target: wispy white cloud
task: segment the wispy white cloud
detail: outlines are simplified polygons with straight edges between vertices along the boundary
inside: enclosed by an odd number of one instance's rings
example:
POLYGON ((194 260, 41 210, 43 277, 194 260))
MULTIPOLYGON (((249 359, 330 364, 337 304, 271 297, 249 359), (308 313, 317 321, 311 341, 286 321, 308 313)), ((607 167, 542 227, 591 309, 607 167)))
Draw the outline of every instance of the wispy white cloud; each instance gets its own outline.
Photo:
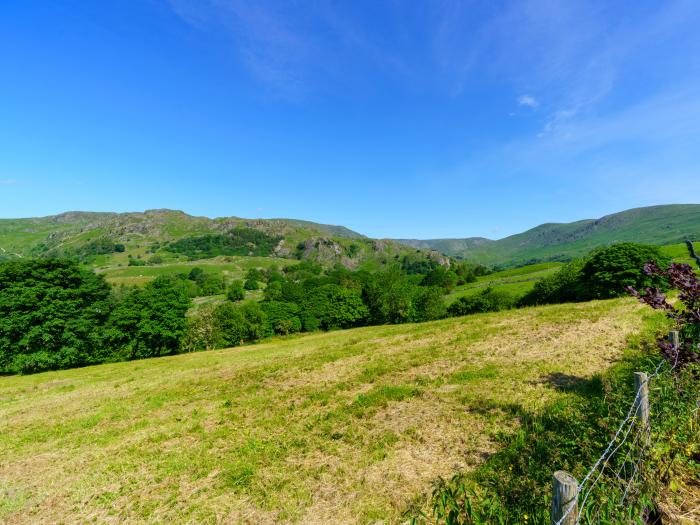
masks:
POLYGON ((13 179, 0 179, 0 185, 13 185, 17 183, 17 180, 13 179))
POLYGON ((517 100, 519 106, 522 106, 531 108, 535 108, 539 106, 539 103, 533 96, 524 94, 519 96, 517 100))

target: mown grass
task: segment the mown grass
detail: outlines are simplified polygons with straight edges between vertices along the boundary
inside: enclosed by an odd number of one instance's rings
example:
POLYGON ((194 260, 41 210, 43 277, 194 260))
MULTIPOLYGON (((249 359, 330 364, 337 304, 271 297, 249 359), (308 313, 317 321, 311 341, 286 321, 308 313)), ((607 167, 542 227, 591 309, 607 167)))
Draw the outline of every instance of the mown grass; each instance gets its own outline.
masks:
MULTIPOLYGON (((659 313, 646 316, 643 329, 629 339, 629 346, 623 357, 610 368, 590 378, 555 373, 548 378, 553 387, 573 394, 552 400, 544 410, 529 411, 517 404, 491 405, 491 409, 499 409, 517 414, 521 424, 516 432, 498 435, 499 450, 475 470, 458 474, 448 481, 438 480, 433 491, 431 512, 408 511, 411 524, 520 524, 542 525, 550 523, 551 485, 552 474, 557 470, 567 470, 581 481, 600 456, 628 412, 635 395, 633 372, 645 370, 651 377, 662 359, 655 339, 666 334, 671 325, 669 319, 659 313)), ((628 467, 639 459, 639 444, 636 439, 620 440, 615 454, 611 455, 596 483, 588 484, 593 488, 582 509, 581 523, 590 524, 662 523, 651 518, 662 514, 664 523, 697 523, 700 518, 700 433, 696 430, 700 419, 697 407, 700 382, 697 366, 671 372, 667 362, 649 385, 651 444, 636 477, 628 467)))
POLYGON ((518 416, 498 407, 514 405, 535 413, 547 404, 573 394, 553 388, 546 379, 557 373, 589 378, 620 356, 628 336, 639 330, 645 312, 633 301, 627 299, 533 308, 411 325, 373 327, 279 339, 253 346, 26 376, 0 378, 0 520, 7 523, 114 522, 350 523, 399 522, 410 503, 428 506, 427 493, 433 480, 476 467, 495 449, 495 436, 518 428, 518 416))

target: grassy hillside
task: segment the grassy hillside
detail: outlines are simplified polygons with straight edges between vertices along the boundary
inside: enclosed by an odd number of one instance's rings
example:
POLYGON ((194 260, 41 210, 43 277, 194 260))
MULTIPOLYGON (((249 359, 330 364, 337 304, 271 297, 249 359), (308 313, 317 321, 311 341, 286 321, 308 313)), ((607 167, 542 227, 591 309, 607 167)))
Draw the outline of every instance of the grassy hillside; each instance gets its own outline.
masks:
POLYGON ((212 259, 186 262, 178 262, 147 266, 136 267, 122 266, 111 266, 97 269, 97 273, 103 274, 108 282, 114 285, 141 286, 161 275, 169 275, 179 273, 189 273, 194 267, 198 267, 209 273, 223 276, 229 282, 235 279, 244 279, 245 273, 252 268, 268 268, 275 265, 280 269, 287 265, 295 263, 291 260, 262 257, 233 256, 231 257, 220 257, 212 259))
POLYGON ((491 436, 517 426, 513 406, 536 412, 548 402, 576 394, 556 388, 550 378, 566 375, 588 378, 620 355, 628 335, 638 330, 647 311, 630 299, 536 308, 411 325, 373 327, 277 340, 254 346, 25 376, 0 378, 0 520, 5 523, 113 522, 398 523, 409 504, 424 505, 433 479, 479 465, 494 446, 491 436))
POLYGON ((212 219, 192 216, 176 210, 151 210, 140 213, 108 213, 72 212, 41 218, 19 219, 0 219, 0 258, 56 255, 89 256, 94 266, 103 267, 126 265, 130 258, 148 259, 155 254, 169 262, 187 261, 187 251, 170 249, 168 245, 176 246, 184 240, 192 241, 209 236, 224 236, 238 228, 263 234, 270 245, 260 254, 255 246, 243 244, 228 255, 247 255, 247 251, 259 255, 267 255, 278 258, 296 258, 312 260, 325 264, 341 263, 350 268, 376 267, 406 254, 423 257, 431 256, 428 252, 415 255, 414 250, 393 241, 372 240, 344 227, 291 219, 247 219, 232 217, 212 219), (121 245, 120 251, 113 249, 117 244, 121 245))
POLYGON ((539 263, 525 266, 514 269, 504 270, 487 275, 478 277, 476 282, 464 284, 455 288, 447 297, 447 302, 451 303, 459 298, 477 293, 489 287, 492 287, 509 293, 516 297, 521 297, 531 290, 537 281, 558 271, 562 263, 550 262, 548 263, 539 263))
POLYGON ((423 241, 407 240, 400 241, 416 247, 437 250, 452 256, 457 256, 485 264, 496 264, 514 266, 535 261, 564 260, 583 255, 597 247, 624 241, 631 241, 659 245, 665 245, 679 243, 687 239, 700 239, 700 204, 657 206, 633 209, 592 220, 586 220, 565 224, 544 224, 525 232, 495 241, 480 238, 462 239, 439 239, 423 241))

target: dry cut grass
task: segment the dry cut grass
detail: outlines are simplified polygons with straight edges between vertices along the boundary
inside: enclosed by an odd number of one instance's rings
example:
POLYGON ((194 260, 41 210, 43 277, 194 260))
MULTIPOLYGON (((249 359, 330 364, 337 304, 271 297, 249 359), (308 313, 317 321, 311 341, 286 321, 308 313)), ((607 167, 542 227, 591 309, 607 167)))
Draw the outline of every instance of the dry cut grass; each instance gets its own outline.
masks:
POLYGON ((11 523, 135 522, 140 523, 398 523, 408 504, 422 504, 433 480, 479 464, 492 450, 491 435, 518 425, 513 406, 536 410, 557 396, 569 395, 552 387, 546 378, 556 373, 588 378, 621 355, 627 336, 641 327, 641 308, 629 299, 527 309, 412 325, 374 327, 276 340, 255 346, 21 377, 0 377, 0 521, 11 523))

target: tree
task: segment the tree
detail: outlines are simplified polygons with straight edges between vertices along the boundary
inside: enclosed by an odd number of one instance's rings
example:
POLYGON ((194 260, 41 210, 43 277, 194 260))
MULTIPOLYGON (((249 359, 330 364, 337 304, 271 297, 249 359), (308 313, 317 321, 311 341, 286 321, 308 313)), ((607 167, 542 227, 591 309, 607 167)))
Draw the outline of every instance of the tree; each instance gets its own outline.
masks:
POLYGON ((240 307, 230 303, 223 303, 216 308, 214 312, 214 322, 216 337, 216 343, 218 347, 230 347, 239 345, 247 338, 248 332, 248 323, 240 307))
POLYGON ((188 318, 186 332, 181 347, 183 351, 190 352, 205 350, 209 350, 215 348, 219 339, 214 308, 210 305, 200 307, 196 314, 188 318))
MULTIPOLYGON (((311 290, 304 304, 304 310, 308 316, 317 320, 321 328, 325 329, 348 328, 364 324, 369 316, 369 308, 363 303, 361 290, 342 287, 336 284, 326 284, 311 290)), ((311 318, 306 322, 313 323, 311 318)))
POLYGON ((666 267, 670 261, 662 255, 656 247, 632 243, 621 243, 595 251, 590 257, 582 269, 582 280, 593 298, 606 298, 615 297, 626 294, 628 287, 640 288, 655 287, 667 287, 664 276, 655 274, 648 275, 644 270, 645 265, 650 262, 654 262, 658 267, 666 267))
POLYGON ((448 292, 453 289, 457 281, 457 275, 453 272, 441 266, 437 266, 425 275, 421 282, 421 286, 434 286, 443 288, 448 292))
POLYGON ((372 275, 367 281, 364 288, 364 298, 370 312, 370 318, 373 323, 378 324, 390 323, 395 324, 416 320, 416 310, 414 300, 417 294, 417 286, 412 283, 396 268, 390 268, 372 275))
POLYGON ((100 362, 103 358, 98 335, 110 311, 110 288, 103 278, 71 261, 63 259, 43 259, 45 260, 11 261, 0 264, 0 371, 22 373, 79 366, 100 362))
POLYGON ((253 279, 248 278, 245 282, 243 286, 244 286, 244 289, 251 291, 257 290, 259 289, 259 285, 257 281, 253 279))
POLYGON ((421 321, 435 320, 445 317, 447 310, 444 298, 444 289, 437 287, 421 287, 415 299, 416 309, 416 320, 421 321))
POLYGON ((193 267, 189 273, 188 278, 189 280, 197 282, 197 280, 201 278, 204 274, 204 270, 202 268, 198 267, 193 267))
POLYGON ((227 291, 227 299, 232 302, 236 302, 245 299, 245 292, 242 281, 238 280, 234 280, 230 285, 227 291))
POLYGON ((261 308, 265 314, 269 325, 270 330, 278 334, 285 335, 295 332, 301 331, 302 325, 299 315, 300 307, 294 303, 276 301, 266 301, 261 304, 261 308))
POLYGON ((114 356, 117 360, 143 358, 175 353, 179 348, 187 327, 185 316, 190 304, 190 299, 185 288, 176 278, 163 276, 149 283, 142 289, 136 289, 127 294, 115 307, 108 320, 106 335, 108 343, 114 350, 114 356))

